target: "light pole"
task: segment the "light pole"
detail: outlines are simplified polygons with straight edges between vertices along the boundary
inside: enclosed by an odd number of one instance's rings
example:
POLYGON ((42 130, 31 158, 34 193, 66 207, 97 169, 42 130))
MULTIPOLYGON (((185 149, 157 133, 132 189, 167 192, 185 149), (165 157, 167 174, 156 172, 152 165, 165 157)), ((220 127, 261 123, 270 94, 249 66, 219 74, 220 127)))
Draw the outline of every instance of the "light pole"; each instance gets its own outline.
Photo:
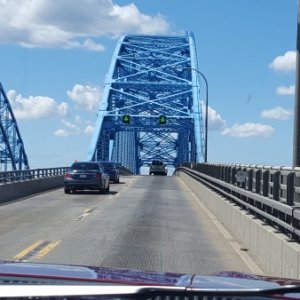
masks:
POLYGON ((191 67, 186 67, 186 69, 190 69, 195 71, 204 79, 206 86, 206 99, 205 104, 206 102, 205 115, 205 149, 204 158, 204 162, 207 163, 207 147, 208 129, 208 83, 206 78, 203 73, 196 69, 191 67))
POLYGON ((297 25, 297 44, 296 59, 296 81, 295 88, 294 121, 294 130, 293 151, 293 167, 297 167, 300 166, 300 137, 299 133, 300 121, 300 1, 298 0, 298 4, 297 25))

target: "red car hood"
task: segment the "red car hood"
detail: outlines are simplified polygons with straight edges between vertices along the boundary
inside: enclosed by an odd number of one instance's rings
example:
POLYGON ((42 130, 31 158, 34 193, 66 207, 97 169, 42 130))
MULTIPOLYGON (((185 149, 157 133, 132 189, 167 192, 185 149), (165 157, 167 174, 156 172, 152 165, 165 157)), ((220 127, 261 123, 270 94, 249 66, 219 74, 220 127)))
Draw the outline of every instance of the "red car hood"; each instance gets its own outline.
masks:
POLYGON ((288 279, 253 275, 237 272, 221 272, 210 276, 206 276, 191 274, 167 273, 155 272, 149 272, 133 270, 83 266, 63 265, 9 262, 0 262, 0 276, 10 276, 26 278, 30 281, 30 278, 36 280, 54 279, 57 280, 69 280, 81 282, 95 282, 116 284, 144 285, 177 286, 195 288, 247 289, 256 288, 275 288, 281 285, 286 285, 291 284, 300 285, 300 281, 288 279))

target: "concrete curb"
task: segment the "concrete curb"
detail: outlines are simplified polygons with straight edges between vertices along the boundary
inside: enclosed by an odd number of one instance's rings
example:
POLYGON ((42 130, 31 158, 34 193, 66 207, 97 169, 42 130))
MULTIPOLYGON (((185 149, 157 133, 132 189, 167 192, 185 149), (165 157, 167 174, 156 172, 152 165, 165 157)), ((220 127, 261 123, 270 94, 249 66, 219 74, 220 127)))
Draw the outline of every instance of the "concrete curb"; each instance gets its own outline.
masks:
POLYGON ((176 176, 179 176, 190 189, 196 194, 199 199, 223 224, 244 249, 248 249, 249 253, 260 267, 264 271, 266 275, 289 278, 300 278, 300 260, 299 262, 300 246, 298 243, 289 241, 288 237, 282 233, 278 233, 275 229, 250 215, 245 211, 235 205, 185 173, 177 170, 176 176))

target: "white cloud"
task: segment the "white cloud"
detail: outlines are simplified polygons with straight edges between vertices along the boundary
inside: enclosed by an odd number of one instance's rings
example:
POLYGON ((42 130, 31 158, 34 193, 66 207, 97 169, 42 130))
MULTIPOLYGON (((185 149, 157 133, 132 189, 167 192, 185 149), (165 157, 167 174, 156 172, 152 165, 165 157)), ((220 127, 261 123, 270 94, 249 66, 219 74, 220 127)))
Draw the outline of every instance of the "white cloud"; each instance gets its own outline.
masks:
POLYGON ((111 17, 115 17, 118 21, 119 19, 119 23, 115 24, 115 28, 118 33, 125 29, 118 26, 125 26, 128 31, 135 31, 141 34, 165 33, 168 31, 169 27, 168 23, 164 19, 161 15, 158 15, 153 17, 141 13, 133 3, 125 6, 113 5, 112 11, 108 13, 111 17))
POLYGON ((270 119, 285 120, 289 119, 289 117, 293 115, 293 112, 289 110, 285 109, 281 107, 275 107, 275 108, 267 110, 263 110, 261 113, 261 116, 264 118, 270 119))
POLYGON ((90 125, 87 125, 84 131, 85 134, 90 135, 94 132, 95 129, 94 126, 90 125))
POLYGON ((104 47, 100 44, 96 43, 93 39, 103 36, 119 36, 125 33, 158 34, 164 34, 168 32, 170 26, 163 16, 159 15, 152 16, 141 13, 135 4, 130 4, 121 6, 116 4, 111 0, 82 0, 75 5, 73 0, 62 0, 58 1, 48 0, 2 0, 0 3, 0 43, 18 44, 27 47, 37 47, 84 48, 93 51, 103 51, 104 47))
POLYGON ((81 132, 80 128, 76 125, 64 119, 62 119, 62 122, 66 128, 56 130, 54 133, 56 136, 61 137, 66 137, 74 135, 79 135, 81 132))
POLYGON ((63 129, 59 129, 54 132, 55 136, 61 137, 65 137, 69 136, 69 132, 68 134, 67 130, 63 129))
POLYGON ((73 124, 70 122, 63 119, 62 121, 65 126, 66 126, 69 131, 69 133, 73 135, 80 134, 80 130, 79 127, 74 124, 73 124))
POLYGON ((86 50, 95 51, 104 51, 105 49, 105 48, 102 44, 98 44, 94 42, 94 41, 90 39, 86 39, 83 44, 82 47, 88 49, 86 50))
POLYGON ((60 103, 57 102, 52 98, 45 96, 29 96, 28 98, 24 97, 20 94, 19 94, 14 90, 10 90, 7 92, 7 96, 9 99, 15 115, 17 119, 36 119, 49 118, 55 116, 66 116, 68 112, 68 104, 64 102, 60 103))
POLYGON ((85 86, 78 84, 77 84, 73 87, 72 91, 67 91, 67 94, 70 99, 74 101, 80 106, 85 107, 86 110, 92 111, 96 111, 101 97, 101 91, 99 87, 92 87, 87 85, 85 86))
POLYGON ((269 64, 269 68, 270 68, 276 71, 292 71, 296 69, 296 51, 287 51, 284 55, 278 56, 275 58, 271 64, 269 64))
POLYGON ((238 123, 229 128, 224 128, 222 132, 222 135, 228 135, 228 136, 244 138, 251 137, 270 137, 274 131, 273 127, 267 125, 256 123, 250 123, 240 124, 239 125, 238 123))
POLYGON ((64 119, 61 120, 65 128, 61 128, 57 130, 54 132, 55 136, 62 137, 66 137, 83 134, 90 135, 94 132, 94 126, 93 126, 91 121, 87 120, 82 120, 82 119, 79 115, 75 115, 75 123, 73 123, 64 119))
MULTIPOLYGON (((222 119, 221 115, 209 106, 208 107, 208 129, 211 130, 218 130, 222 129, 225 125, 225 121, 226 120, 222 119)), ((202 100, 201 102, 203 115, 203 117, 205 121, 205 117, 206 109, 205 104, 202 100)))
POLYGON ((295 93, 295 85, 292 85, 287 87, 283 86, 279 86, 276 90, 276 93, 279 95, 294 95, 295 93))

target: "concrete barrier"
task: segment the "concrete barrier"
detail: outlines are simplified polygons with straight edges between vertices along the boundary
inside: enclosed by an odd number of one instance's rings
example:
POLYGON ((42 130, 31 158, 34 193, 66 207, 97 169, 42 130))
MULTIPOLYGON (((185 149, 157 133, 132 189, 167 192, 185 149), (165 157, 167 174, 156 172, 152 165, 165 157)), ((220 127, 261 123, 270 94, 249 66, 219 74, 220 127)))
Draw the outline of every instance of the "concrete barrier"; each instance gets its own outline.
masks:
POLYGON ((31 180, 21 181, 22 182, 11 183, 0 185, 0 203, 4 203, 10 201, 25 197, 42 192, 56 188, 63 187, 64 181, 64 176, 53 176, 55 177, 50 177, 31 180))
POLYGON ((128 175, 132 175, 132 172, 125 167, 122 166, 120 167, 119 168, 120 175, 127 176, 128 175))
POLYGON ((203 184, 181 171, 177 171, 175 176, 179 176, 192 191, 197 195, 199 199, 218 219, 228 230, 234 238, 238 241, 242 248, 247 249, 249 254, 256 262, 266 275, 290 278, 300 278, 300 262, 299 258, 300 252, 300 245, 289 240, 288 236, 278 232, 272 227, 255 218, 239 207, 212 190, 203 184))

